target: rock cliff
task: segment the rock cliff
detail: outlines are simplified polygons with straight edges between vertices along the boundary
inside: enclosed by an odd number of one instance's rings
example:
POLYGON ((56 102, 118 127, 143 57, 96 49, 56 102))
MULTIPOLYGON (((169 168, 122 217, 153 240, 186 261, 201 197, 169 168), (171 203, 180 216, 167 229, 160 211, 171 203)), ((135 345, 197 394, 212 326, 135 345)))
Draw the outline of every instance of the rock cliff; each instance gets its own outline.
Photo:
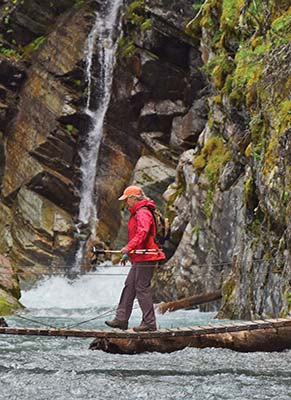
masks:
MULTIPOLYGON (((122 17, 122 35, 119 40, 111 97, 105 120, 104 131, 97 163, 95 189, 98 214, 97 234, 108 244, 122 245, 125 240, 124 213, 116 199, 126 185, 132 182, 143 186, 147 194, 154 198, 172 221, 171 258, 156 275, 154 285, 156 300, 166 300, 222 288, 223 298, 219 313, 221 317, 244 318, 286 315, 290 307, 290 172, 290 56, 291 14, 289 1, 174 0, 139 0, 126 2, 122 17)), ((85 61, 85 43, 102 2, 77 0, 31 1, 7 1, 0 1, 1 18, 0 61, 0 176, 1 190, 0 213, 0 254, 8 256, 13 271, 29 278, 44 271, 72 265, 78 244, 75 225, 80 198, 81 179, 79 150, 83 146, 89 127, 89 121, 83 110, 86 102, 85 61)), ((6 293, 19 296, 7 283, 6 293)))
POLYGON ((14 269, 22 279, 31 278, 48 269, 66 267, 72 263, 76 247, 74 220, 78 211, 80 178, 79 168, 80 162, 78 152, 87 131, 87 121, 82 109, 85 100, 84 87, 84 45, 93 22, 96 2, 91 2, 85 5, 80 2, 64 0, 48 2, 28 1, 9 1, 1 2, 1 24, 0 70, 1 106, 0 122, 1 138, 1 175, 0 228, 2 233, 0 241, 0 252, 8 257, 14 269))
MULTIPOLYGON (((160 158, 160 145, 164 145, 162 154, 172 154, 169 160, 173 161, 173 151, 179 158, 175 180, 164 193, 166 201, 166 211, 172 222, 173 239, 177 247, 175 254, 156 277, 154 287, 157 300, 164 300, 222 287, 223 299, 219 315, 223 317, 244 318, 285 315, 289 312, 290 302, 289 272, 290 266, 288 233, 290 229, 290 191, 288 157, 290 122, 290 102, 288 96, 290 76, 289 58, 290 38, 290 2, 269 1, 265 2, 212 0, 195 3, 197 14, 186 25, 183 17, 190 18, 192 2, 173 2, 174 11, 166 7, 164 2, 134 2, 127 19, 129 25, 123 52, 140 74, 139 83, 144 84, 140 54, 146 49, 159 58, 151 63, 157 65, 166 55, 168 63, 182 62, 184 67, 189 66, 188 76, 193 76, 193 82, 201 84, 190 88, 193 97, 180 98, 186 108, 172 119, 168 129, 169 142, 162 141, 163 136, 156 133, 141 136, 147 145, 157 144, 155 155, 160 158), (156 44, 154 39, 162 33, 170 39, 171 57, 167 52, 164 37, 162 45, 156 44), (185 59, 173 50, 174 43, 180 52, 190 44, 191 49, 185 59), (184 33, 190 36, 184 40, 184 33), (200 77, 195 80, 199 71, 200 77)), ((150 92, 152 96, 164 95, 168 84, 165 79, 157 94, 154 87, 150 92)), ((155 118, 159 116, 159 107, 155 108, 155 118)), ((183 88, 183 95, 187 95, 187 89, 183 88)), ((134 174, 131 181, 136 182, 134 174)))
POLYGON ((222 286, 223 300, 219 315, 223 317, 240 318, 286 315, 290 309, 290 242, 287 235, 290 230, 290 175, 288 163, 289 158, 290 106, 288 95, 290 79, 290 2, 273 1, 261 2, 204 1, 200 14, 188 24, 187 31, 195 38, 199 38, 204 65, 203 69, 208 76, 211 84, 211 93, 208 97, 209 111, 207 124, 195 147, 182 155, 174 188, 184 183, 184 191, 175 199, 176 211, 174 225, 186 226, 174 257, 170 261, 163 276, 159 276, 157 290, 163 298, 168 294, 180 297, 198 291, 222 286))

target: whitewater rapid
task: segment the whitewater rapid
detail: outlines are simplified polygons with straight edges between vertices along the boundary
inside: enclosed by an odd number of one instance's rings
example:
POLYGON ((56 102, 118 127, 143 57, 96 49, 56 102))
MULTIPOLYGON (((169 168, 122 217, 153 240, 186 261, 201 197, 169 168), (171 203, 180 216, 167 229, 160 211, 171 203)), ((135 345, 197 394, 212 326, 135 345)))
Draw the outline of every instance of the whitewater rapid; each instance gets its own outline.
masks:
POLYGON ((98 271, 79 276, 77 279, 72 280, 65 277, 57 276, 47 277, 40 281, 37 286, 23 293, 20 300, 23 305, 30 309, 46 309, 50 308, 71 309, 80 309, 95 308, 112 307, 118 304, 119 297, 127 272, 127 268, 119 267, 104 266, 98 267, 98 271))
MULTIPOLYGON (((201 349, 189 348, 170 354, 148 353, 133 356, 108 354, 101 351, 91 351, 87 349, 93 339, 0 335, 0 400, 46 400, 50 399, 65 400, 118 400, 122 398, 129 400, 220 400, 244 400, 248 399, 265 400, 291 400, 291 352, 273 353, 237 353, 228 349, 201 349)), ((104 267, 92 274, 84 275, 73 281, 63 277, 52 277, 44 279, 35 287, 22 293, 21 300, 27 308, 22 314, 32 320, 59 326, 67 326, 94 317, 112 307, 116 306, 127 270, 122 267, 104 267)), ((214 319, 216 313, 202 313, 197 310, 180 310, 175 312, 157 316, 158 326, 165 328, 177 326, 206 325, 220 322, 214 319)), ((10 326, 38 326, 34 322, 26 321, 14 316, 6 319, 10 326)), ((104 318, 94 319, 79 328, 106 329, 104 318)), ((131 327, 140 322, 141 315, 139 309, 135 309, 130 322, 131 327)))

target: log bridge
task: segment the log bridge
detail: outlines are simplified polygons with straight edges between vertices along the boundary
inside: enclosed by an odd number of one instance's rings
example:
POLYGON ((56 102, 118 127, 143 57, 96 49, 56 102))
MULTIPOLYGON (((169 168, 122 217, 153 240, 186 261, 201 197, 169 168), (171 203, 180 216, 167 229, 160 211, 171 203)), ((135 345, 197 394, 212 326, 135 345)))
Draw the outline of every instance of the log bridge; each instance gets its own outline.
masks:
POLYGON ((237 351, 247 352, 256 351, 281 351, 287 349, 291 349, 291 317, 289 318, 267 319, 233 323, 209 325, 205 326, 184 327, 169 329, 160 329, 156 331, 137 333, 130 329, 125 331, 117 329, 115 330, 91 330, 38 328, 8 327, 0 327, 0 334, 9 335, 24 335, 66 337, 80 337, 87 338, 91 337, 95 340, 90 344, 90 349, 95 350, 102 350, 110 353, 127 354, 135 354, 145 352, 156 352, 167 353, 183 349, 187 347, 193 347, 200 348, 213 347, 228 348, 237 351))

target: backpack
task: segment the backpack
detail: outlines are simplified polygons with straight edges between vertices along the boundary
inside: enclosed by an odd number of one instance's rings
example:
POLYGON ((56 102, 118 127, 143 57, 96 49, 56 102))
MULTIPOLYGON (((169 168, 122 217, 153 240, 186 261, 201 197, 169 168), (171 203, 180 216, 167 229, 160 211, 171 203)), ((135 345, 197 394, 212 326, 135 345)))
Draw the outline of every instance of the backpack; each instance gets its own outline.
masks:
POLYGON ((150 211, 153 216, 155 224, 156 230, 156 234, 154 239, 157 244, 161 247, 165 245, 165 242, 169 240, 171 232, 170 227, 169 219, 164 217, 161 211, 157 208, 153 209, 149 207, 144 207, 146 208, 150 211))

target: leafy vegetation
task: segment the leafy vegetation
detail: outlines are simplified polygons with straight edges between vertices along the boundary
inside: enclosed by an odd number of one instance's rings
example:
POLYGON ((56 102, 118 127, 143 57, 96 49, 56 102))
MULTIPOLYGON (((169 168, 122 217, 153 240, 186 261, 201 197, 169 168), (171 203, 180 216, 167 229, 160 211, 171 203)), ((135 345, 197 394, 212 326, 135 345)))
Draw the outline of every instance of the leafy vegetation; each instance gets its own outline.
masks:
POLYGON ((193 4, 193 7, 195 11, 199 11, 204 3, 206 1, 204 0, 199 0, 193 4))
POLYGON ((21 58, 21 56, 16 50, 9 48, 5 47, 1 42, 0 45, 0 54, 4 55, 6 57, 17 60, 21 58))
POLYGON ((33 40, 33 41, 23 48, 23 55, 26 59, 28 57, 33 53, 38 50, 45 41, 47 39, 43 36, 40 36, 33 40))
POLYGON ((135 36, 139 36, 152 27, 152 21, 148 14, 146 10, 145 4, 145 0, 136 0, 129 4, 126 11, 124 15, 125 28, 125 32, 124 36, 120 39, 118 44, 119 52, 119 56, 122 58, 127 58, 133 56, 138 50, 135 44, 135 36))
POLYGON ((72 133, 73 129, 74 131, 74 126, 70 124, 67 124, 66 127, 67 132, 72 133))
POLYGON ((77 8, 78 8, 82 7, 85 3, 85 0, 75 0, 74 6, 77 8))

